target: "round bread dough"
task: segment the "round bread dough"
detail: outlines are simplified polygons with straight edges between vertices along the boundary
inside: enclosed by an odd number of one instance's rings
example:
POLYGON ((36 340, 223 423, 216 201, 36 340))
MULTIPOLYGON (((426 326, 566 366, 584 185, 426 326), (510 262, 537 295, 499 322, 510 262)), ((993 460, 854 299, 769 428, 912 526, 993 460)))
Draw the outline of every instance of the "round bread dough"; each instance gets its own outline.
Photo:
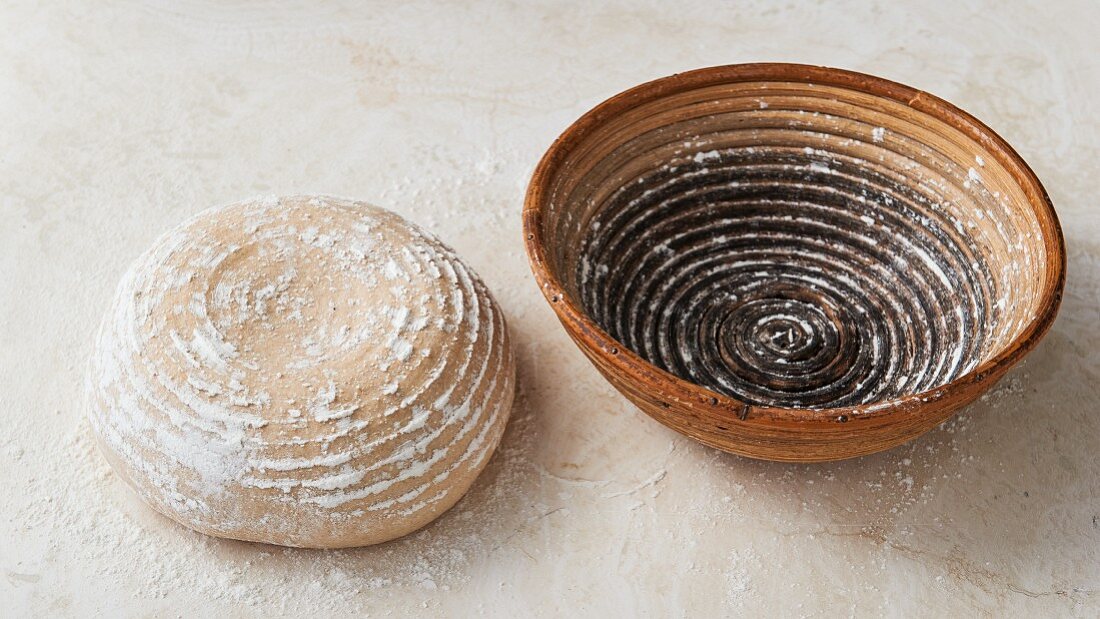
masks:
POLYGON ((445 245, 394 213, 361 202, 307 196, 251 200, 209 210, 161 237, 128 271, 100 330, 87 381, 91 424, 111 465, 154 508, 186 526, 215 536, 301 547, 351 547, 388 541, 423 527, 458 501, 488 461, 504 430, 514 396, 514 359, 501 311, 480 279, 445 245))

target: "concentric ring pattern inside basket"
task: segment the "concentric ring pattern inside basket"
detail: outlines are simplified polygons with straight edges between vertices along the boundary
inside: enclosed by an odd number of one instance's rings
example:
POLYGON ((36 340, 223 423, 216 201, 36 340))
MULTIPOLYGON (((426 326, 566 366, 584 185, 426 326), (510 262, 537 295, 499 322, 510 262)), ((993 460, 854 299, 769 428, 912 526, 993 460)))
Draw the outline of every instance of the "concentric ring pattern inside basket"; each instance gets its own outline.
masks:
POLYGON ((538 219, 540 241, 548 242, 547 273, 567 298, 560 311, 571 307, 629 350, 683 380, 762 407, 831 409, 880 404, 941 389, 971 373, 984 371, 1035 335, 1061 279, 1060 231, 1040 185, 1016 154, 983 125, 935 98, 923 94, 931 112, 911 107, 922 93, 867 76, 844 73, 844 81, 868 80, 879 90, 901 89, 893 97, 823 80, 773 80, 725 81, 712 75, 676 84, 649 84, 612 99, 580 120, 557 145, 554 178, 545 178, 549 197, 538 219), (848 375, 827 364, 811 367, 812 358, 784 367, 782 357, 759 355, 746 342, 767 348, 769 336, 796 354, 815 342, 835 358, 839 346, 849 347, 848 375), (692 335, 728 341, 710 351, 692 335), (784 254, 801 256, 803 265, 783 265, 784 254), (828 293, 801 300, 807 288, 828 293), (742 364, 731 374, 722 360, 742 364), (856 323, 864 330, 839 331, 856 323), (739 262, 740 270, 721 266, 739 262))

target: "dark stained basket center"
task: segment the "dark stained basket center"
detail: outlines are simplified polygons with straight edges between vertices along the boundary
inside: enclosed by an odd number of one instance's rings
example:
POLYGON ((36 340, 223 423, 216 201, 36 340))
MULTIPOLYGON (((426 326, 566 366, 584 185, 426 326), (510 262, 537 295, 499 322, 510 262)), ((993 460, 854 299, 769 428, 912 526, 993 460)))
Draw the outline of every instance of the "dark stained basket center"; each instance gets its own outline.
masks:
POLYGON ((666 371, 752 403, 798 407, 845 406, 919 391, 947 382, 977 363, 983 342, 990 275, 983 257, 958 242, 921 194, 857 160, 791 149, 754 149, 750 147, 708 152, 643 174, 603 207, 584 238, 578 277, 581 299, 586 311, 616 339, 666 371))
POLYGON ((808 85, 776 84, 724 92, 687 93, 612 123, 588 141, 560 185, 545 230, 560 239, 555 257, 566 288, 584 311, 612 337, 654 365, 680 377, 750 404, 796 408, 831 408, 873 403, 934 389, 971 370, 1005 346, 1034 312, 1045 256, 1032 250, 1038 225, 1027 212, 1013 207, 1006 170, 983 159, 983 150, 938 127, 925 127, 912 114, 892 116, 857 96, 808 85))

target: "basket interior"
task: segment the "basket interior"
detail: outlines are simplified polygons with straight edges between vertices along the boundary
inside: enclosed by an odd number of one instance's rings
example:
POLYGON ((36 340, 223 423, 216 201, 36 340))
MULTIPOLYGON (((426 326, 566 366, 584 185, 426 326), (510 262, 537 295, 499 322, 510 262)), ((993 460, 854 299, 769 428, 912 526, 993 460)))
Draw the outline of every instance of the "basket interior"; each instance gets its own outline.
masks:
POLYGON ((982 145, 940 120, 891 99, 841 87, 791 82, 745 82, 701 87, 639 104, 591 129, 569 152, 554 179, 541 227, 551 269, 575 303, 616 340, 651 363, 681 377, 755 405, 822 408, 868 404, 933 389, 965 373, 1010 345, 1038 311, 1047 259, 1036 213, 1013 175, 982 145))

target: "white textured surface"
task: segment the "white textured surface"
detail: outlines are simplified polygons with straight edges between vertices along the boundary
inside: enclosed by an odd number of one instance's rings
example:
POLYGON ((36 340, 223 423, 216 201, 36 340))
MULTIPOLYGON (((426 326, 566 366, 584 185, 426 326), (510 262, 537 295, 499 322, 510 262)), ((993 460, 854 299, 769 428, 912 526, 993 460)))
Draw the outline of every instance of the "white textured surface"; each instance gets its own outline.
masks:
POLYGON ((0 373, 0 600, 15 615, 341 615, 611 612, 658 615, 776 611, 782 614, 1096 615, 1100 610, 1100 351, 1100 214, 1095 186, 1100 170, 1100 62, 1095 55, 1100 6, 1090 0, 1006 3, 954 1, 931 3, 740 3, 725 10, 663 3, 445 6, 414 4, 384 9, 306 2, 282 6, 192 2, 4 6, 0 11, 0 373), (790 60, 848 67, 898 79, 949 99, 986 121, 1017 147, 1046 184, 1063 220, 1071 253, 1063 314, 1042 346, 987 397, 939 430, 886 454, 820 467, 750 462, 697 446, 638 413, 597 376, 559 328, 528 275, 519 232, 522 193, 533 164, 561 129, 592 104, 639 81, 698 66, 753 60, 790 60), (159 233, 205 207, 264 192, 345 194, 384 205, 429 228, 458 250, 487 281, 506 312, 519 355, 521 394, 500 450, 468 497, 426 530, 385 546, 340 552, 290 550, 206 539, 169 522, 141 504, 93 450, 78 395, 95 328, 124 269, 159 233))

